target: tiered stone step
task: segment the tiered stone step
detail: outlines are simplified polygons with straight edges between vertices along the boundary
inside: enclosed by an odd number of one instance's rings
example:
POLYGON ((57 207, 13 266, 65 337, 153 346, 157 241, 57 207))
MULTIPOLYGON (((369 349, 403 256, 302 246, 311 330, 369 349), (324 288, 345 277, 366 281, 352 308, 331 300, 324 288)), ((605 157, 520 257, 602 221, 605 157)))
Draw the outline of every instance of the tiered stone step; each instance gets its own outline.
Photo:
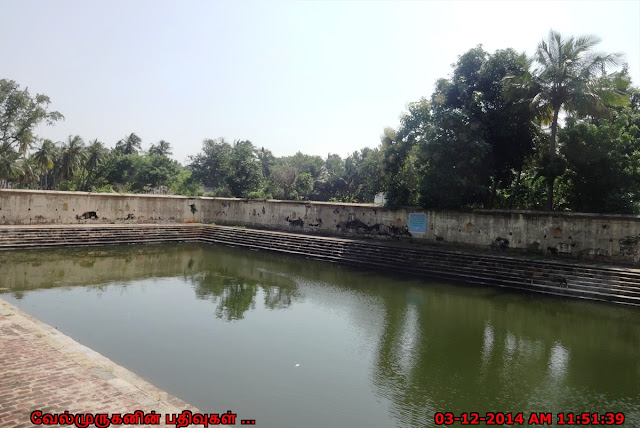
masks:
POLYGON ((521 258, 442 250, 435 248, 398 245, 274 232, 216 226, 204 229, 201 240, 207 242, 246 247, 257 250, 275 251, 323 260, 364 267, 478 284, 495 285, 551 294, 640 305, 640 270, 600 267, 582 264, 561 263, 552 261, 537 261, 521 258))
POLYGON ((120 225, 116 226, 104 225, 57 227, 20 227, 0 228, 0 250, 21 249, 64 246, 87 245, 109 245, 147 243, 197 241, 201 232, 201 225, 184 225, 120 225))
POLYGON ((552 261, 536 261, 525 258, 479 253, 444 250, 432 247, 314 236, 299 234, 199 224, 177 224, 173 225, 93 225, 0 227, 0 250, 86 245, 107 245, 176 242, 199 242, 242 247, 263 251, 271 251, 371 269, 478 284, 515 288, 542 293, 629 304, 640 305, 640 269, 608 267, 552 261))

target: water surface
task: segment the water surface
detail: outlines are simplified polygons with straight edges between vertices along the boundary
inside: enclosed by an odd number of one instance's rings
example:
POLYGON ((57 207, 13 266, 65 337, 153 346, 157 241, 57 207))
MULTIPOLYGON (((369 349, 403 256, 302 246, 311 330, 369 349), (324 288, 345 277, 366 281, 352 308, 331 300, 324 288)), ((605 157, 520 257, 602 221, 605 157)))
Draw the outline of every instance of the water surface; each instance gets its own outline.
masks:
POLYGON ((205 412, 221 413, 231 409, 244 419, 256 419, 256 427, 432 427, 435 411, 468 412, 594 412, 625 411, 628 426, 640 426, 640 309, 517 293, 496 288, 437 282, 352 269, 321 262, 239 249, 195 244, 113 247, 0 253, 0 295, 9 302, 205 412))

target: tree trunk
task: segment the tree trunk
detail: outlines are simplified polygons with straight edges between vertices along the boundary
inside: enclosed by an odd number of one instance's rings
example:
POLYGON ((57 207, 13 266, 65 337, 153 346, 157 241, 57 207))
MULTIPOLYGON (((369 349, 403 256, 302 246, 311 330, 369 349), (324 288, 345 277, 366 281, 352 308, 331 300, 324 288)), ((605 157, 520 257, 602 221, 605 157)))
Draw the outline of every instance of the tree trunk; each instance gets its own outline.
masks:
POLYGON ((549 146, 549 176, 547 179, 547 210, 552 212, 553 208, 553 189, 556 176, 555 167, 556 143, 556 139, 558 124, 558 119, 560 107, 554 108, 552 124, 551 125, 551 140, 549 146))
POLYGON ((514 195, 511 195, 509 199, 510 199, 509 209, 513 209, 514 201, 519 195, 520 193, 520 186, 522 170, 522 166, 521 166, 518 171, 518 172, 515 189, 516 189, 514 195))
POLYGON ((491 189, 488 202, 489 203, 485 204, 485 208, 492 209, 493 209, 495 202, 497 191, 497 182, 498 180, 494 177, 492 180, 491 189))

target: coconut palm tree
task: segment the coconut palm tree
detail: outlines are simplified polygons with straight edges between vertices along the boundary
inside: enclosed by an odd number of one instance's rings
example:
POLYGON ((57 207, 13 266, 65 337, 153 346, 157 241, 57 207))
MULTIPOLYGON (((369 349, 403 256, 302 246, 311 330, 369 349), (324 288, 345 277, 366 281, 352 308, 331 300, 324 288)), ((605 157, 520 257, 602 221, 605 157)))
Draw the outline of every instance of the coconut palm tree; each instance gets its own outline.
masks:
POLYGON ((9 142, 0 143, 0 187, 8 188, 8 181, 19 176, 22 172, 21 166, 19 162, 20 155, 13 148, 9 142))
POLYGON ((109 150, 104 145, 104 144, 96 139, 94 139, 85 150, 85 154, 86 158, 83 167, 87 172, 82 185, 82 190, 87 190, 88 185, 90 182, 90 178, 96 167, 100 166, 107 158, 109 154, 109 150))
POLYGON ((152 144, 150 149, 149 150, 149 154, 151 155, 155 155, 168 156, 172 154, 172 151, 170 143, 164 140, 160 140, 156 146, 152 144))
POLYGON ((271 169, 275 163, 275 158, 273 154, 270 150, 261 147, 261 149, 257 151, 257 156, 262 168, 263 177, 267 178, 270 177, 271 169))
POLYGON ((558 173, 555 161, 559 118, 561 111, 578 115, 606 113, 605 99, 610 103, 623 103, 626 98, 621 94, 614 93, 603 85, 606 75, 606 66, 618 66, 622 58, 621 54, 593 52, 592 50, 601 40, 597 37, 588 35, 584 36, 564 38, 552 29, 546 39, 540 42, 534 56, 536 67, 528 76, 529 84, 535 94, 531 103, 538 113, 550 122, 550 136, 548 152, 547 189, 547 209, 553 210, 553 185, 558 173))
POLYGON ((20 172, 17 177, 20 187, 25 188, 30 188, 38 182, 39 177, 38 173, 39 169, 38 165, 33 157, 27 157, 23 156, 18 160, 20 172))
POLYGON ((134 133, 130 134, 123 139, 117 142, 116 149, 124 154, 137 154, 140 149, 141 151, 141 138, 134 133))
POLYGON ((48 189, 48 171, 54 168, 54 161, 57 154, 57 148, 51 140, 45 139, 38 149, 33 153, 33 157, 41 176, 41 189, 48 189))
POLYGON ((86 158, 86 154, 84 150, 84 141, 79 135, 73 136, 70 135, 67 142, 62 147, 60 159, 60 177, 64 180, 70 180, 74 178, 76 170, 82 166, 86 158))

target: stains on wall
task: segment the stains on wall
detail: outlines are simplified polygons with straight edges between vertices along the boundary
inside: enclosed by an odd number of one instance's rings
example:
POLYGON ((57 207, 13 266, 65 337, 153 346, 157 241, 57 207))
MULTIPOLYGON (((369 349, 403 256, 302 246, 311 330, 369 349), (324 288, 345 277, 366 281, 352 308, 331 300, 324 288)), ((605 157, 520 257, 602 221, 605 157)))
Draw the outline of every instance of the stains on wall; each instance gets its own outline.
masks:
POLYGON ((361 204, 341 204, 287 201, 243 200, 220 198, 193 198, 166 196, 118 195, 12 190, 0 190, 0 224, 47 224, 151 222, 168 223, 201 221, 211 223, 328 234, 353 237, 370 237, 382 239, 413 239, 440 245, 506 248, 512 251, 590 259, 605 260, 640 264, 640 216, 611 216, 595 214, 555 213, 539 213, 500 211, 446 212, 428 211, 429 222, 426 236, 412 236, 408 229, 408 215, 414 210, 404 209, 394 210, 361 204), (197 212, 190 210, 192 204, 197 212))
POLYGON ((558 254, 568 255, 571 254, 573 246, 575 246, 575 244, 571 244, 563 242, 560 242, 556 247, 558 251, 558 254))
POLYGON ((309 227, 318 228, 322 227, 322 220, 321 218, 317 218, 316 221, 316 223, 308 223, 308 225, 309 227))
MULTIPOLYGON (((355 215, 349 215, 347 221, 339 221, 336 227, 336 231, 340 233, 367 235, 367 236, 388 237, 394 238, 399 237, 410 237, 412 236, 407 226, 397 226, 397 222, 389 225, 385 225, 382 223, 377 223, 370 225, 365 223, 359 219, 357 219, 355 215)), ((345 219, 341 214, 340 218, 345 219)))
POLYGON ((97 220, 99 218, 96 212, 97 211, 88 211, 80 215, 76 215, 76 219, 80 220, 83 219, 97 220))
POLYGON ((387 228, 389 229, 389 234, 393 237, 410 237, 413 235, 408 231, 408 226, 403 226, 391 225, 387 228))
POLYGON ((553 238, 558 239, 558 238, 562 238, 563 234, 563 232, 561 228, 559 227, 555 227, 553 230, 553 238))
POLYGON ((355 231, 362 231, 368 233, 375 231, 380 232, 380 228, 382 225, 378 223, 370 226, 366 224, 360 220, 350 215, 348 221, 340 223, 335 227, 339 230, 343 229, 355 231))
POLYGON ((28 190, 8 190, 0 189, 0 205, 3 209, 0 213, 0 224, 67 224, 90 223, 94 224, 109 223, 140 223, 145 222, 166 223, 183 222, 193 218, 200 221, 201 213, 194 217, 189 211, 189 207, 185 202, 196 203, 200 209, 199 199, 169 196, 144 195, 100 194, 89 194, 82 192, 36 191, 28 190))
POLYGON ((619 251, 620 255, 627 256, 637 256, 638 254, 640 238, 640 234, 636 236, 627 236, 619 240, 619 251))
POLYGON ((510 243, 508 239, 507 238, 497 237, 490 245, 491 248, 504 250, 508 248, 510 243))
MULTIPOLYGON (((301 218, 295 219, 295 217, 291 218, 290 217, 286 217, 285 220, 290 224, 288 225, 301 228, 304 226, 304 222, 301 218)), ((295 215, 295 211, 293 214, 295 215)))
POLYGON ((539 243, 541 242, 532 242, 527 245, 527 250, 530 252, 539 252, 541 244, 539 243))

